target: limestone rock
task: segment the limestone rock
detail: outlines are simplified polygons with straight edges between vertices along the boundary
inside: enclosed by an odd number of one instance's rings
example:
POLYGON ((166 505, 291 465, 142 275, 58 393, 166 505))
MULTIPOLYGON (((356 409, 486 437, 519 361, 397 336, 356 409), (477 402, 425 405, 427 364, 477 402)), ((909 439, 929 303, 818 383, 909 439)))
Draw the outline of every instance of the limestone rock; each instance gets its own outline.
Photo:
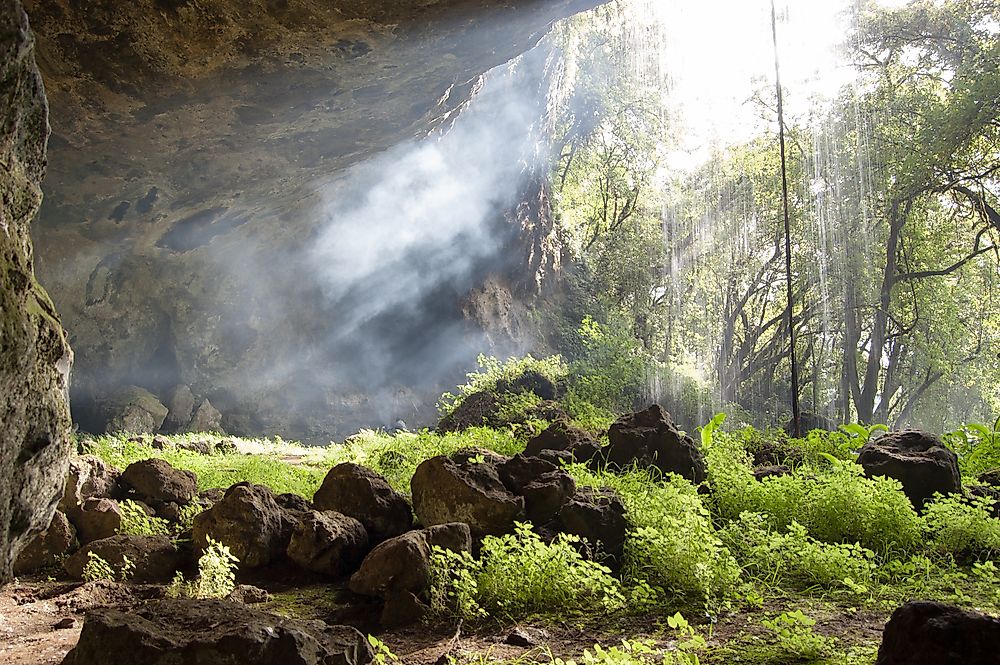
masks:
POLYGON ((137 386, 125 386, 102 400, 97 408, 104 423, 104 431, 108 433, 126 432, 134 434, 155 433, 159 431, 168 413, 167 408, 149 391, 137 386))
POLYGON ((170 502, 180 504, 190 503, 197 493, 197 477, 193 472, 174 468, 168 461, 158 458, 153 458, 132 463, 122 473, 118 483, 125 490, 133 494, 140 500, 153 505, 170 502))
POLYGON ((994 665, 1000 652, 1000 620, 985 615, 936 602, 916 601, 906 604, 895 610, 884 630, 875 665, 994 665))
POLYGON ((95 541, 84 546, 72 556, 64 561, 64 567, 69 576, 82 580, 84 569, 90 559, 88 553, 92 552, 108 563, 114 571, 121 571, 125 556, 135 568, 130 581, 145 583, 166 583, 172 580, 176 572, 184 563, 181 553, 167 536, 147 536, 117 535, 112 537, 95 541))
POLYGON ((344 626, 329 626, 321 622, 289 619, 225 601, 179 599, 154 602, 126 612, 108 608, 95 609, 87 614, 78 644, 65 658, 62 665, 202 665, 208 663, 228 665, 368 665, 374 658, 365 636, 354 629, 344 626))
POLYGON ((857 461, 864 469, 867 476, 872 477, 883 476, 896 479, 901 483, 904 492, 918 510, 922 509, 935 493, 948 494, 961 492, 961 478, 956 454, 950 450, 933 434, 914 430, 906 430, 886 434, 865 444, 860 450, 857 461))
POLYGON ((422 524, 426 526, 456 522, 468 523, 474 538, 506 533, 512 530, 514 521, 524 518, 524 498, 512 493, 501 481, 497 468, 509 459, 486 450, 469 448, 448 456, 438 456, 424 461, 417 468, 411 482, 414 511, 422 524))
POLYGON ((368 551, 368 536, 362 524, 355 519, 334 511, 311 511, 298 523, 293 532, 287 550, 288 558, 306 570, 333 577, 338 577, 352 572, 362 560, 368 551))
POLYGON ((18 554, 49 524, 63 487, 71 444, 69 407, 67 393, 73 357, 53 303, 35 278, 30 228, 42 200, 41 184, 46 165, 46 144, 49 133, 48 110, 41 77, 35 65, 35 44, 20 0, 0 0, 0 131, 0 330, 0 546, 0 585, 9 579, 18 554))
POLYGON ((107 464, 101 459, 93 455, 85 455, 71 458, 68 468, 63 496, 59 503, 59 510, 64 511, 73 522, 84 501, 89 498, 109 498, 116 490, 117 482, 120 472, 107 464))
POLYGON ((203 551, 207 547, 209 537, 228 546, 240 562, 241 568, 252 568, 268 564, 282 556, 289 542, 294 526, 276 501, 273 493, 266 487, 245 482, 234 485, 227 490, 223 498, 195 517, 193 525, 193 536, 196 546, 203 551))
POLYGON ((222 419, 222 414, 211 403, 208 399, 204 399, 198 406, 189 422, 184 429, 188 432, 223 432, 222 419))
POLYGON ((169 410, 161 429, 168 432, 178 432, 189 423, 194 413, 195 398, 189 386, 180 383, 171 390, 165 404, 169 410))
POLYGON ((61 556, 69 552, 78 545, 75 529, 70 523, 65 514, 60 511, 56 511, 47 529, 33 540, 20 554, 15 562, 13 570, 17 576, 56 564, 61 556))
POLYGON ((679 431, 670 416, 661 406, 655 404, 643 411, 624 415, 611 426, 608 433, 610 444, 601 452, 610 465, 623 469, 637 463, 639 467, 654 467, 665 473, 676 473, 696 484, 704 482, 706 471, 704 458, 692 439, 679 431))
POLYGON ((343 463, 334 467, 326 476, 321 487, 315 494, 313 502, 318 510, 333 510, 357 519, 363 524, 372 542, 377 543, 404 533, 412 527, 413 517, 409 503, 403 495, 393 490, 386 480, 370 469, 354 463, 343 463))

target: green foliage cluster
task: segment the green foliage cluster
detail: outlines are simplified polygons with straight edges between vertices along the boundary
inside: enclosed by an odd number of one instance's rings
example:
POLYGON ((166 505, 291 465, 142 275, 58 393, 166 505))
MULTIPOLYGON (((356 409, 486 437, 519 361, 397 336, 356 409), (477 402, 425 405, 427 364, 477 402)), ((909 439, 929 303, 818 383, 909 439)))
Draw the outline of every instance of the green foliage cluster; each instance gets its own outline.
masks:
POLYGON ((479 558, 475 559, 468 553, 455 553, 436 548, 432 560, 432 610, 468 620, 474 620, 489 616, 501 619, 519 619, 535 614, 570 614, 588 611, 614 611, 622 608, 625 600, 619 583, 605 566, 583 557, 579 551, 580 538, 560 533, 551 543, 546 543, 532 529, 531 524, 517 523, 514 533, 501 536, 488 536, 483 540, 479 558))
POLYGON ((469 395, 483 391, 495 393, 503 392, 497 387, 511 384, 528 372, 536 373, 557 384, 564 382, 568 374, 568 367, 559 355, 537 359, 530 355, 519 358, 512 357, 504 361, 481 354, 477 360, 480 370, 467 374, 468 382, 458 387, 455 393, 446 393, 440 398, 438 406, 442 416, 449 414, 455 410, 469 395))
POLYGON ((826 467, 802 467, 794 474, 757 481, 753 476, 746 453, 737 437, 716 431, 706 455, 714 508, 720 518, 731 522, 746 512, 765 515, 770 529, 787 529, 793 522, 802 525, 811 537, 827 543, 859 543, 865 548, 883 554, 912 551, 921 542, 922 532, 921 520, 895 480, 881 478, 871 479, 864 477, 862 468, 852 463, 841 463, 833 457, 826 467))
POLYGON ((82 577, 85 582, 106 581, 117 581, 126 582, 131 578, 135 570, 135 564, 127 556, 123 556, 120 568, 117 572, 110 563, 91 550, 88 554, 88 560, 82 571, 82 577))
POLYGON ((694 486, 681 477, 671 474, 655 480, 650 471, 633 469, 624 473, 596 472, 581 465, 571 465, 569 469, 579 486, 609 487, 615 490, 623 501, 632 527, 625 543, 625 563, 623 578, 636 592, 634 600, 655 603, 669 597, 678 596, 712 604, 722 601, 733 592, 739 573, 738 566, 716 533, 710 514, 694 486))
POLYGON ((977 423, 969 423, 954 431, 943 434, 941 440, 958 455, 960 468, 964 478, 973 478, 986 471, 1000 468, 1000 418, 990 426, 977 423))
POLYGON ((762 621, 762 626, 771 632, 776 640, 769 661, 778 664, 799 662, 814 662, 830 655, 834 651, 835 639, 817 635, 813 629, 817 622, 799 610, 782 613, 772 618, 762 621))
POLYGON ((123 500, 118 504, 121 515, 121 523, 117 533, 126 535, 143 536, 171 535, 171 529, 167 520, 154 516, 148 515, 145 509, 136 502, 129 500, 123 500))
POLYGON ((228 596, 236 589, 236 572, 240 561, 231 551, 229 547, 208 536, 208 545, 198 560, 198 577, 192 581, 186 581, 182 573, 178 572, 167 591, 169 597, 184 598, 220 599, 228 596))
POLYGON ((944 497, 937 495, 935 499, 927 505, 923 516, 930 545, 936 552, 948 554, 958 559, 993 557, 1000 555, 1000 520, 991 517, 995 501, 985 497, 974 497, 970 499, 954 495, 944 497))

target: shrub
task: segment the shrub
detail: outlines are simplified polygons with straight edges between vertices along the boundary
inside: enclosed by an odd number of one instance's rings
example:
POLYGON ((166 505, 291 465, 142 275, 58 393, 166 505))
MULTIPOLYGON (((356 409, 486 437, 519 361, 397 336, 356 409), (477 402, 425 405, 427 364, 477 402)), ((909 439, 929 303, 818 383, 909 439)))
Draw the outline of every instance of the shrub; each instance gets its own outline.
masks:
POLYGON ((497 392, 498 383, 511 383, 528 372, 535 372, 555 383, 564 382, 568 374, 568 369, 562 358, 558 355, 537 359, 530 355, 520 358, 512 357, 503 362, 494 357, 480 355, 477 360, 481 370, 467 374, 468 382, 458 387, 456 393, 445 393, 440 399, 438 405, 439 411, 442 416, 450 414, 471 394, 484 391, 497 392))
POLYGON ((786 529, 794 522, 801 524, 814 539, 829 543, 857 543, 880 554, 911 551, 919 545, 921 538, 921 521, 897 481, 885 478, 867 479, 859 465, 834 460, 824 468, 805 465, 790 475, 758 481, 753 477, 745 451, 727 435, 716 431, 712 445, 706 451, 709 481, 712 488, 713 505, 718 516, 727 521, 737 520, 744 511, 766 515, 770 529, 786 529))
POLYGON ((168 521, 154 516, 148 515, 142 506, 131 500, 119 501, 119 509, 121 516, 121 523, 117 533, 126 535, 143 536, 170 535, 171 531, 168 521))
POLYGON ((117 573, 109 563, 93 551, 88 552, 88 561, 85 565, 82 572, 82 577, 85 582, 92 582, 102 580, 114 581, 116 579, 123 582, 127 581, 135 571, 135 565, 127 556, 123 556, 123 560, 121 568, 117 573))
POLYGON ((1000 554, 1000 520, 991 517, 994 500, 984 497, 976 497, 968 499, 955 495, 943 496, 935 494, 935 499, 925 506, 924 519, 926 526, 928 539, 933 549, 941 553, 950 554, 957 559, 987 557, 1000 554))
POLYGON ((874 574, 874 553, 857 544, 835 543, 823 543, 809 536, 805 528, 796 522, 790 524, 785 533, 769 529, 767 516, 754 513, 743 513, 740 518, 720 530, 720 536, 741 564, 748 577, 768 586, 789 585, 801 589, 817 586, 826 588, 845 587, 854 592, 866 590, 874 574))
POLYGON ((226 598, 236 589, 236 571, 240 560, 232 554, 229 547, 209 537, 208 546, 198 561, 198 578, 191 582, 185 581, 183 574, 178 572, 168 588, 167 595, 171 597, 204 598, 226 598))
POLYGON ((539 613, 569 613, 596 609, 611 610, 620 608, 624 603, 619 582, 611 575, 610 570, 596 562, 584 559, 578 550, 579 538, 561 533, 548 545, 532 530, 530 524, 517 523, 513 534, 486 537, 483 541, 479 561, 475 560, 467 553, 458 554, 436 550, 432 559, 432 607, 440 612, 445 611, 465 619, 475 619, 488 615, 513 620, 539 613))
POLYGON ((703 504, 694 486, 679 476, 670 474, 660 480, 654 478, 649 470, 634 470, 620 474, 592 471, 581 465, 571 465, 570 470, 580 486, 612 487, 623 500, 632 528, 626 540, 623 576, 627 584, 640 589, 647 588, 654 591, 654 596, 678 595, 710 603, 723 599, 732 593, 739 575, 738 566, 719 538, 712 524, 709 512, 703 504))

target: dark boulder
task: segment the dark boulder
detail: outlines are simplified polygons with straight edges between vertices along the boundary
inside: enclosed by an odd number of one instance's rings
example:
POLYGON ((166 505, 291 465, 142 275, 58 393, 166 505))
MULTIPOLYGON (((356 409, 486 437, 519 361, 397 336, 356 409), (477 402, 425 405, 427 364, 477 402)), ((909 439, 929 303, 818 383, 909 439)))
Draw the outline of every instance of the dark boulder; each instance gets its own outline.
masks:
POLYGON ((208 545, 208 537, 227 545, 239 560, 241 568, 252 568, 268 564, 283 556, 289 542, 294 525, 285 511, 279 506, 272 491, 265 486, 244 482, 231 486, 220 501, 194 518, 193 529, 194 542, 199 549, 204 550, 208 545))
POLYGON ((383 628, 390 629, 402 628, 421 622, 430 612, 430 607, 414 594, 406 591, 402 591, 390 595, 385 599, 380 617, 380 623, 383 628))
POLYGON ((365 665, 373 661, 373 654, 364 635, 351 627, 327 625, 321 622, 289 619, 225 601, 179 599, 154 602, 126 612, 106 607, 88 612, 78 645, 65 658, 62 665, 206 665, 365 665))
POLYGON ((898 480, 901 484, 904 492, 918 510, 922 509, 935 493, 948 494, 961 492, 961 481, 957 455, 946 447, 937 437, 929 433, 915 430, 906 430, 886 434, 865 444, 861 449, 857 460, 868 477, 884 476, 898 480))
POLYGON ((28 573, 56 564, 62 556, 70 552, 78 545, 75 529, 62 511, 56 511, 47 529, 33 540, 20 554, 14 564, 13 570, 16 575, 28 573))
POLYGON ((495 392, 499 394, 508 393, 517 394, 532 393, 543 400, 548 401, 556 400, 559 396, 560 391, 558 385, 550 378, 535 370, 527 370, 511 380, 503 379, 497 382, 495 392))
POLYGON ((586 463, 600 453, 600 445, 588 432, 572 426, 567 421, 559 419, 553 422, 543 431, 528 441, 523 454, 527 456, 541 456, 546 451, 568 452, 576 462, 586 463))
POLYGON ((170 502, 180 504, 188 504, 197 494, 197 477, 192 471, 176 469, 165 460, 156 458, 133 462, 123 471, 119 480, 119 486, 127 494, 152 505, 170 502))
POLYGON ((377 543, 404 533, 412 528, 413 520, 412 510, 406 497, 392 489, 384 478, 368 468, 352 463, 342 463, 331 469, 313 498, 317 510, 334 510, 362 522, 372 542, 377 543))
POLYGON ((905 604, 896 610, 886 625, 875 665, 996 665, 1000 656, 1000 620, 978 613, 936 602, 916 601, 905 604))
POLYGON ((511 492, 524 498, 526 518, 536 525, 546 524, 553 519, 562 507, 576 491, 576 483, 568 473, 551 462, 540 458, 517 455, 498 467, 499 476, 504 484, 511 492))
POLYGON ((368 551, 368 536, 362 524, 353 518, 334 511, 309 511, 294 529, 287 550, 288 558, 304 569, 335 578, 352 572, 362 560, 368 551))
POLYGON ((478 427, 497 424, 500 407, 500 402, 492 392, 486 391, 480 391, 466 396, 458 406, 450 413, 441 418, 437 426, 437 430, 442 433, 463 431, 472 427, 478 427))
POLYGON ((471 551, 471 532, 466 524, 443 524, 421 530, 412 531, 379 544, 365 558, 357 572, 350 578, 349 589, 359 594, 386 598, 394 593, 408 592, 421 596, 426 592, 429 584, 430 560, 433 546, 458 552, 471 551))
POLYGON ((85 500, 79 510, 75 511, 73 523, 77 530, 78 536, 82 544, 111 537, 117 534, 121 526, 122 516, 118 503, 112 499, 91 497, 85 500))
POLYGON ((577 535, 586 541, 585 555, 604 563, 613 570, 619 570, 624 562, 624 546, 629 527, 624 504, 615 491, 609 488, 596 489, 590 488, 579 488, 576 493, 562 508, 555 522, 556 529, 560 532, 577 535))
POLYGON ((676 473, 696 484, 704 482, 706 471, 704 457, 692 439, 678 430, 669 414, 655 403, 646 410, 621 416, 609 429, 610 444, 603 451, 603 456, 610 466, 624 469, 636 464, 639 468, 654 467, 665 473, 676 473))
POLYGON ((498 468, 510 459, 485 450, 469 448, 448 456, 438 456, 424 461, 417 468, 411 482, 414 511, 422 524, 426 526, 457 522, 468 524, 475 538, 512 532, 514 521, 524 519, 524 498, 514 494, 501 481, 498 468))
POLYGON ((984 472, 979 475, 977 480, 981 484, 996 488, 1000 488, 1000 469, 994 469, 984 472))
POLYGON ((166 583, 172 580, 177 570, 183 566, 185 562, 181 552, 167 536, 145 536, 117 535, 112 537, 92 542, 84 546, 72 556, 64 561, 64 568, 69 575, 76 579, 82 579, 85 567, 89 561, 89 553, 92 552, 109 564, 114 571, 121 571, 126 557, 135 569, 128 581, 145 583, 166 583))
POLYGON ((203 399, 195 410, 190 420, 182 430, 193 433, 210 432, 220 433, 224 432, 222 423, 223 417, 221 413, 214 407, 208 399, 203 399))

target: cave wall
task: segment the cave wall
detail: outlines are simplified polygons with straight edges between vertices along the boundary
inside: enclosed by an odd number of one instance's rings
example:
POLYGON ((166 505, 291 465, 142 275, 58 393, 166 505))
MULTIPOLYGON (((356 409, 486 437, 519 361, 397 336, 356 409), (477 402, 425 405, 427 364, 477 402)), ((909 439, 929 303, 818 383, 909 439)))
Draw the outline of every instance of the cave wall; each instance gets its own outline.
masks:
POLYGON ((70 445, 70 422, 67 392, 72 356, 53 304, 35 278, 29 227, 35 218, 42 199, 41 185, 46 166, 45 149, 49 132, 47 107, 42 81, 35 63, 34 45, 25 14, 18 0, 0 0, 0 584, 10 579, 13 561, 35 533, 47 527, 64 484, 70 445))
MULTIPOLYGON (((420 343, 396 344, 389 354, 405 367, 370 367, 347 361, 365 355, 361 342, 326 351, 330 337, 350 312, 323 305, 322 287, 300 259, 321 232, 324 194, 351 168, 452 123, 481 84, 481 74, 535 47, 554 21, 600 4, 600 0, 423 0, 415 3, 390 0, 276 0, 248 5, 237 0, 142 0, 128 3, 25 0, 38 43, 38 60, 51 101, 53 130, 45 200, 34 232, 40 274, 65 322, 77 359, 73 380, 74 415, 88 429, 100 428, 100 403, 120 385, 139 385, 163 398, 179 383, 221 408, 230 432, 278 434, 316 440, 347 434, 358 427, 432 418, 434 398, 469 366, 434 367, 433 356, 459 347, 504 353, 521 351, 530 335, 530 319, 519 300, 556 268, 550 226, 528 219, 543 191, 527 192, 528 207, 506 218, 514 226, 494 239, 518 264, 476 266, 472 284, 452 284, 424 297, 421 308, 450 323, 447 330, 424 330, 420 343), (322 367, 329 380, 304 378, 302 368, 322 367), (419 377, 432 372, 451 377, 442 384, 424 384, 419 377)), ((422 325, 408 303, 368 323, 365 334, 422 325)))

